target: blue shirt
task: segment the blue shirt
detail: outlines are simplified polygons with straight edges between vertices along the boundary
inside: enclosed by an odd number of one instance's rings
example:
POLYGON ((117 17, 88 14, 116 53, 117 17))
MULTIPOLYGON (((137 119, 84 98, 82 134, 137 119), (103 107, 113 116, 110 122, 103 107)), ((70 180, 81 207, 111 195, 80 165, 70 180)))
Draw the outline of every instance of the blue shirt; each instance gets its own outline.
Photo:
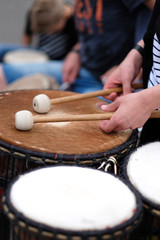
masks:
POLYGON ((75 14, 76 28, 79 34, 79 40, 81 44, 81 52, 82 66, 84 67, 92 73, 98 78, 111 67, 118 64, 122 61, 129 51, 134 45, 134 38, 136 19, 138 11, 138 8, 144 0, 91 0, 87 1, 83 0, 76 0, 75 10, 75 14))

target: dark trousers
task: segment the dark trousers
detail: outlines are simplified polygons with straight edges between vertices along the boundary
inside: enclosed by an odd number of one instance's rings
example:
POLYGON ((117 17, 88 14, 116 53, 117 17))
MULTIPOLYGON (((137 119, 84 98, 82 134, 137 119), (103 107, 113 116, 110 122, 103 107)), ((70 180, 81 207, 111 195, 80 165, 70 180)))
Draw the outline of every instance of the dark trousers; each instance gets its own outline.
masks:
POLYGON ((160 119, 149 119, 145 124, 142 131, 140 138, 140 145, 147 143, 156 141, 160 141, 160 119))

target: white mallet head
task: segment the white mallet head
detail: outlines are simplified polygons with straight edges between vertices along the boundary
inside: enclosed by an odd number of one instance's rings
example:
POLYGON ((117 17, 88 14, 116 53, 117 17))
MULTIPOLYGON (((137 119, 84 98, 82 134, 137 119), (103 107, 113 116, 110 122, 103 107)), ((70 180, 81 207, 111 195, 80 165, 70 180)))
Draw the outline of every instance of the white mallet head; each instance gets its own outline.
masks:
POLYGON ((26 110, 24 110, 17 112, 15 115, 15 126, 18 130, 22 130, 24 131, 32 129, 33 125, 34 122, 32 113, 30 111, 26 110))
POLYGON ((48 96, 44 94, 40 94, 36 96, 33 99, 33 108, 35 112, 40 113, 47 113, 51 108, 51 102, 48 96))

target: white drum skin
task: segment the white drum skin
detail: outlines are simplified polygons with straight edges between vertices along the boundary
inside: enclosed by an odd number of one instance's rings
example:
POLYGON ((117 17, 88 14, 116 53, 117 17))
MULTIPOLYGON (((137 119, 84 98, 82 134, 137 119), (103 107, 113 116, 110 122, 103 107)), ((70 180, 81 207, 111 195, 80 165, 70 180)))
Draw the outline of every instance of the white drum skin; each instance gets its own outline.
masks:
POLYGON ((79 231, 102 230, 114 227, 130 219, 134 214, 136 210, 136 200, 135 196, 127 186, 117 178, 107 173, 92 169, 77 167, 63 166, 59 167, 49 167, 37 170, 20 176, 18 180, 12 185, 10 195, 10 200, 16 211, 20 212, 26 217, 34 221, 45 224, 51 227, 68 230, 79 231))
POLYGON ((33 99, 33 108, 35 112, 40 113, 47 113, 51 108, 51 102, 48 96, 44 94, 40 94, 36 96, 33 99))
POLYGON ((129 179, 132 184, 142 195, 144 197, 148 200, 155 204, 159 204, 160 206, 160 142, 152 142, 154 143, 149 143, 140 147, 130 155, 127 165, 127 175, 129 179))
POLYGON ((32 129, 34 121, 33 123, 33 116, 31 112, 27 110, 23 110, 18 112, 15 114, 15 127, 19 130, 27 131, 28 130, 32 129))
POLYGON ((10 52, 6 53, 3 60, 7 63, 15 63, 13 64, 20 63, 40 63, 47 62, 49 59, 46 53, 43 52, 39 50, 31 49, 17 49, 19 50, 8 51, 10 52))

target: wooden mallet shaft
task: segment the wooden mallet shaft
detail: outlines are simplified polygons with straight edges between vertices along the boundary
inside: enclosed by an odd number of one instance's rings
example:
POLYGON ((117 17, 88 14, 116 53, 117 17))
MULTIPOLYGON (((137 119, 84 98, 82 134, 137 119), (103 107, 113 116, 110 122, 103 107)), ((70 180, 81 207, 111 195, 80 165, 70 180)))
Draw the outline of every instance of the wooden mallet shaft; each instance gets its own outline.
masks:
MULTIPOLYGON (((31 112, 26 110, 24 110, 16 113, 15 118, 15 124, 16 128, 23 131, 32 129, 34 123, 53 122, 58 122, 75 121, 79 121, 106 120, 111 118, 114 113, 115 112, 110 112, 94 114, 75 115, 60 115, 62 116, 51 114, 53 115, 35 115, 33 116, 31 112)), ((153 111, 150 117, 151 118, 160 118, 160 111, 153 111)))
MULTIPOLYGON (((40 113, 48 113, 51 108, 51 104, 55 105, 54 104, 71 102, 84 99, 88 99, 88 98, 101 96, 108 95, 113 92, 117 92, 118 93, 122 92, 122 87, 118 87, 120 88, 116 88, 106 89, 98 91, 86 93, 80 94, 76 94, 63 97, 56 98, 50 99, 47 95, 43 94, 40 94, 34 97, 33 100, 33 108, 35 112, 40 113)), ((136 89, 142 88, 142 84, 136 84, 132 85, 133 88, 136 89)))
POLYGON ((33 119, 34 123, 51 122, 58 122, 75 121, 86 121, 97 120, 101 120, 110 119, 112 117, 113 113, 114 112, 109 112, 107 113, 97 114, 93 114, 77 115, 64 115, 60 116, 50 115, 37 115, 33 116, 33 119))
MULTIPOLYGON (((113 92, 115 92, 119 93, 123 91, 123 88, 122 87, 118 87, 116 88, 105 89, 101 90, 87 93, 79 94, 77 94, 69 96, 62 97, 53 99, 50 99, 52 105, 53 104, 63 103, 70 102, 80 100, 87 99, 93 97, 103 96, 108 95, 113 92)), ((142 84, 141 83, 137 84, 139 83, 135 84, 134 84, 131 86, 135 89, 139 89, 142 88, 142 84)))
MULTIPOLYGON (((111 118, 114 113, 115 112, 106 112, 106 113, 88 114, 81 115, 83 114, 77 115, 67 115, 57 116, 53 114, 51 115, 34 115, 33 118, 34 123, 51 122, 58 122, 75 121, 83 121, 100 120, 106 120, 111 118)), ((151 118, 160 118, 160 111, 154 110, 156 111, 153 111, 150 117, 151 118)))

